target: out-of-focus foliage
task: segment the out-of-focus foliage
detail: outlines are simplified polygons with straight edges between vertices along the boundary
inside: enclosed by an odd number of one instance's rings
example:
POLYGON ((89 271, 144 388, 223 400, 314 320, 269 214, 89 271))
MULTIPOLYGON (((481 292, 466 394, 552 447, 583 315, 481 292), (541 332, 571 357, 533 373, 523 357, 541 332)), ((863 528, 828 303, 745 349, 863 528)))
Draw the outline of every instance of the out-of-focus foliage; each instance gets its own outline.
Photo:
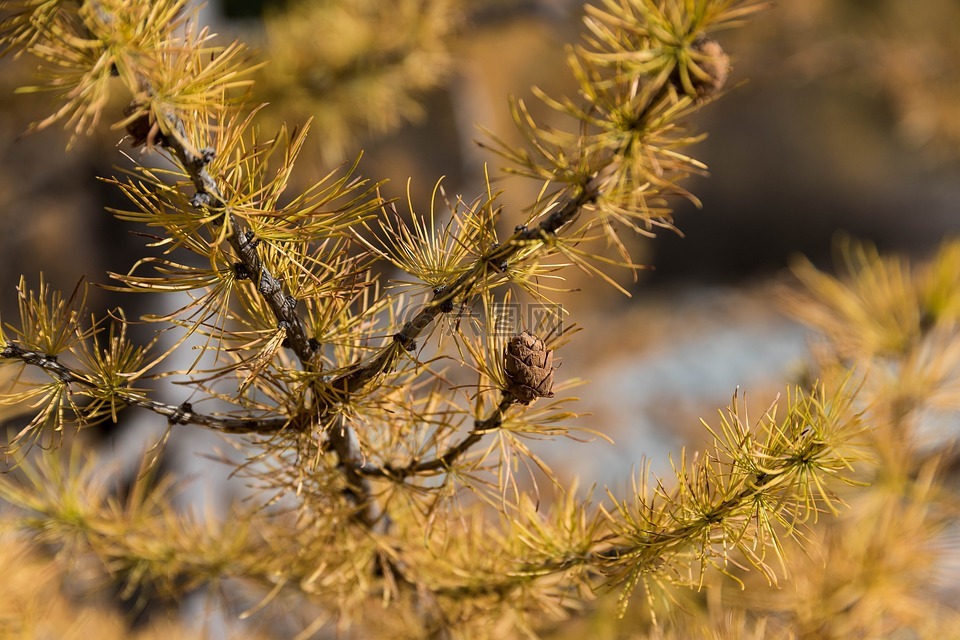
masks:
POLYGON ((857 0, 782 0, 770 17, 776 24, 779 50, 787 52, 788 71, 819 81, 842 83, 884 97, 897 123, 897 128, 905 141, 943 158, 956 159, 960 141, 960 47, 956 37, 960 24, 960 6, 950 0, 926 0, 922 2, 895 0, 864 2, 857 0))
POLYGON ((60 557, 49 557, 33 544, 14 538, 8 534, 4 536, 0 560, 0 568, 6 577, 0 586, 0 635, 7 638, 80 637, 95 637, 107 640, 133 638, 137 640, 158 640, 162 638, 186 637, 188 631, 172 619, 158 620, 139 630, 131 630, 121 614, 113 608, 108 597, 99 602, 89 598, 81 602, 65 593, 63 589, 76 588, 90 589, 89 586, 102 584, 102 576, 72 565, 60 557))
POLYGON ((365 134, 393 131, 403 122, 423 118, 422 99, 426 92, 441 85, 449 76, 453 62, 450 46, 461 24, 464 8, 459 0, 297 0, 271 9, 266 16, 262 55, 270 61, 257 75, 257 99, 275 103, 285 121, 314 120, 315 137, 312 141, 328 163, 340 162, 365 134))

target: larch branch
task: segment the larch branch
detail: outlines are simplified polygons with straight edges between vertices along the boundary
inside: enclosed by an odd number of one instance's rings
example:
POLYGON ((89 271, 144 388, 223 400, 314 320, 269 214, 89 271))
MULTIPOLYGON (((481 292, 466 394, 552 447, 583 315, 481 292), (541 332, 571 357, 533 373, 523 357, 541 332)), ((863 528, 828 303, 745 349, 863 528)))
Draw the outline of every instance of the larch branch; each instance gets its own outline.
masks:
POLYGON ((514 402, 514 398, 510 396, 505 396, 488 417, 475 422, 474 427, 466 437, 435 458, 411 463, 402 467, 394 467, 390 466, 380 467, 369 463, 358 468, 360 473, 371 476, 404 479, 411 476, 435 472, 443 472, 449 470, 458 459, 464 455, 474 446, 481 441, 483 436, 493 430, 497 429, 502 425, 505 412, 514 402))
MULTIPOLYGON (((195 424, 231 434, 269 434, 276 433, 292 423, 293 419, 286 416, 269 416, 231 417, 206 414, 195 411, 190 404, 172 405, 149 399, 139 392, 128 389, 117 389, 113 391, 114 397, 127 406, 134 406, 165 416, 171 424, 195 424)), ((25 349, 15 344, 6 344, 0 352, 0 357, 10 359, 18 359, 29 365, 39 368, 52 377, 64 383, 75 384, 92 389, 100 389, 95 381, 63 364, 54 356, 25 349)))

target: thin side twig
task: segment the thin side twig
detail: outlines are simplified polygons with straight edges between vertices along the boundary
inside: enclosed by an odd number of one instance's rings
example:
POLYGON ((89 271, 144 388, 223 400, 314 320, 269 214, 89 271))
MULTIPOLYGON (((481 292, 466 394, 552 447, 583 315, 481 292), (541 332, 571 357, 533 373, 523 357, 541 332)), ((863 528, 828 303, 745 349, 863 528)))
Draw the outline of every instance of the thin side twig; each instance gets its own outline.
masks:
MULTIPOLYGON (((256 417, 230 417, 199 413, 187 402, 177 405, 171 405, 152 400, 133 390, 116 389, 113 396, 127 406, 133 406, 145 409, 166 417, 171 424, 195 424, 231 434, 263 434, 276 433, 292 423, 293 418, 285 416, 256 417)), ((27 350, 15 344, 6 344, 0 352, 0 357, 10 359, 18 359, 29 365, 39 368, 52 377, 65 383, 78 385, 93 389, 99 388, 95 382, 60 362, 53 356, 34 351, 27 350)))
POLYGON ((488 417, 474 422, 474 427, 465 438, 448 449, 442 454, 432 459, 412 462, 405 466, 399 467, 387 466, 381 467, 368 463, 358 468, 359 472, 367 476, 392 478, 401 480, 411 476, 439 472, 444 472, 450 469, 454 463, 480 441, 484 435, 498 428, 502 425, 506 410, 516 401, 512 396, 506 395, 488 417))

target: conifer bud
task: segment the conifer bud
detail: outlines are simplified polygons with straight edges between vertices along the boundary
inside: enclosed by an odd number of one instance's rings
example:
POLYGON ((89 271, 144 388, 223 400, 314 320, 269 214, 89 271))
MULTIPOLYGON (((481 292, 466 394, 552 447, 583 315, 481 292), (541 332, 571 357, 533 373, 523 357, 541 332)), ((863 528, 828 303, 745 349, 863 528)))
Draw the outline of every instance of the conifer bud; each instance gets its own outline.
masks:
POLYGON ((528 332, 524 331, 510 339, 504 351, 505 362, 504 366, 507 379, 507 391, 518 403, 527 404, 540 397, 553 397, 552 388, 554 379, 553 352, 547 348, 543 340, 528 332))
POLYGON ((709 79, 703 79, 691 73, 691 80, 699 98, 706 98, 718 92, 724 86, 730 71, 730 62, 729 57, 717 41, 703 37, 696 40, 691 48, 706 58, 696 60, 697 65, 706 73, 709 79))
MULTIPOLYGON (((129 121, 126 126, 126 130, 132 140, 131 144, 134 148, 142 146, 150 147, 157 146, 161 147, 166 146, 166 139, 160 130, 159 125, 152 119, 148 113, 143 113, 129 121)), ((130 116, 136 112, 139 107, 136 103, 131 103, 124 110, 125 115, 130 116)))

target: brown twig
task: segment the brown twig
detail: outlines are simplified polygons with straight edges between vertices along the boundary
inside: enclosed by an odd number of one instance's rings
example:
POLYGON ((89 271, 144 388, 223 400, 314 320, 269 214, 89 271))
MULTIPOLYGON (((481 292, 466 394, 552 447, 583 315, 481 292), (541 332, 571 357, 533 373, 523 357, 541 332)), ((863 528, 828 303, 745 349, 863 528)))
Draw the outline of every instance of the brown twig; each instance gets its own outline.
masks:
MULTIPOLYGON (((176 134, 165 137, 165 147, 174 154, 189 175, 196 189, 192 202, 198 208, 221 207, 234 232, 227 238, 246 274, 255 284, 276 318, 278 325, 286 331, 286 345, 295 352, 305 370, 316 370, 320 365, 315 357, 319 348, 314 338, 308 337, 305 322, 296 310, 296 299, 286 293, 280 283, 263 262, 258 251, 258 238, 231 213, 217 183, 205 168, 214 157, 214 150, 195 151, 186 140, 185 128, 180 120, 171 115, 170 122, 176 134)), ((357 507, 356 518, 366 526, 373 526, 380 519, 381 513, 373 497, 369 480, 357 471, 363 460, 352 428, 339 413, 332 417, 320 398, 325 397, 315 393, 321 411, 314 411, 309 414, 318 418, 318 426, 324 427, 330 448, 336 452, 347 483, 346 491, 352 503, 357 507)))
POLYGON ((332 380, 331 387, 343 393, 353 393, 384 371, 392 368, 400 352, 395 345, 399 344, 409 351, 414 349, 418 338, 442 312, 445 304, 465 295, 480 283, 487 272, 485 264, 504 264, 530 242, 552 236, 576 217, 584 206, 595 201, 599 194, 601 178, 595 177, 575 194, 568 197, 536 227, 531 228, 521 227, 506 241, 478 259, 472 268, 444 287, 439 286, 430 303, 424 307, 395 334, 393 342, 382 347, 380 352, 365 364, 332 380))
MULTIPOLYGON (((125 405, 139 407, 167 417, 171 424, 195 424, 231 434, 252 434, 275 433, 290 425, 293 419, 285 416, 255 417, 234 417, 218 416, 196 412, 189 403, 185 402, 180 405, 171 405, 148 399, 137 391, 126 389, 116 389, 113 395, 125 405)), ((6 344, 0 352, 0 358, 18 359, 29 365, 37 367, 59 381, 70 384, 76 384, 93 389, 101 388, 94 381, 60 362, 54 356, 24 349, 17 344, 6 344)))
POLYGON ((286 293, 279 281, 264 264, 258 251, 259 242, 254 233, 241 224, 230 211, 220 189, 205 167, 214 157, 215 151, 211 149, 194 150, 187 141, 184 125, 178 118, 171 116, 170 122, 176 134, 164 137, 164 147, 174 154, 191 179, 196 189, 191 203, 196 207, 221 207, 234 231, 227 239, 243 267, 244 273, 252 280, 272 311, 278 323, 286 332, 287 343, 305 367, 310 367, 316 352, 316 343, 308 337, 305 323, 296 310, 297 300, 286 293))
POLYGON ((516 401, 512 396, 506 395, 488 417, 475 422, 474 427, 464 439, 435 458, 411 463, 402 467, 385 466, 381 467, 369 463, 357 468, 359 472, 367 476, 393 478, 402 480, 410 476, 436 472, 444 472, 450 469, 454 462, 466 453, 481 440, 484 435, 502 426, 505 411, 516 401))

